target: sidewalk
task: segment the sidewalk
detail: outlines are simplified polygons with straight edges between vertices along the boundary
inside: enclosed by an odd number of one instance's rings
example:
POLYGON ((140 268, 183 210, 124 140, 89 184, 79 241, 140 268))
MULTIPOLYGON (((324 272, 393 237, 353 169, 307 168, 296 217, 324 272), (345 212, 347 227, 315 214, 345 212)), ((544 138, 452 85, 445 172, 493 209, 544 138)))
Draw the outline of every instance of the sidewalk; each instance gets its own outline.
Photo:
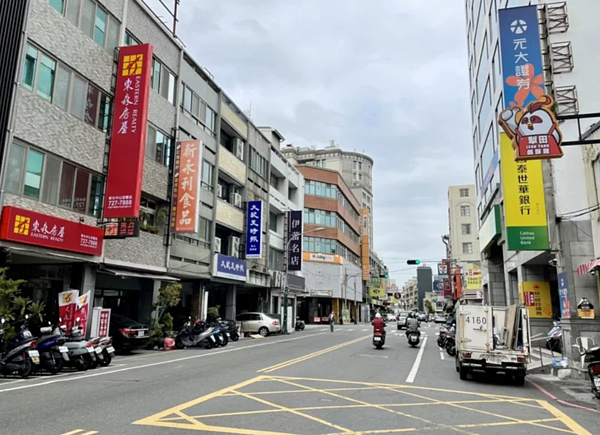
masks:
POLYGON ((569 402, 600 412, 600 401, 595 398, 591 392, 591 385, 589 380, 583 379, 573 379, 571 378, 562 380, 551 374, 530 374, 527 379, 537 388, 552 399, 560 401, 562 399, 569 402))

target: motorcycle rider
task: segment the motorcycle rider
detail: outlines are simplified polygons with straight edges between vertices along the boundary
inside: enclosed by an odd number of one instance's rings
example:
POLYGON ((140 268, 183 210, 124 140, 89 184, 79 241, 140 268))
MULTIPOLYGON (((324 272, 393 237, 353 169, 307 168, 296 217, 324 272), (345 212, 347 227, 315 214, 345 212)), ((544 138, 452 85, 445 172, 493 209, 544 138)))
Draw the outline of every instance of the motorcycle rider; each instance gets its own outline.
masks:
POLYGON ((386 326, 384 321, 382 318, 381 314, 379 313, 380 312, 376 313, 375 318, 372 322, 373 328, 373 332, 377 331, 381 331, 384 338, 386 334, 385 327, 386 326))
POLYGON ((420 330, 419 332, 420 323, 418 320, 416 313, 413 312, 409 313, 407 320, 406 335, 407 339, 408 338, 410 333, 413 332, 417 332, 419 335, 420 338, 420 330))

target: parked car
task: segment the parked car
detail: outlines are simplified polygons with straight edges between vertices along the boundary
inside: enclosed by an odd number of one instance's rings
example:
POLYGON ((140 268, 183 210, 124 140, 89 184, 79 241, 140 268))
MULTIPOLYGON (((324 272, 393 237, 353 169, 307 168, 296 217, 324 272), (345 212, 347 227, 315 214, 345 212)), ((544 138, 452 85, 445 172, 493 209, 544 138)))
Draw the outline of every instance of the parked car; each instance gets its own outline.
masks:
POLYGON ((427 316, 423 313, 419 313, 418 316, 418 320, 421 322, 426 322, 427 320, 427 316))
POLYGON ((397 329, 399 330, 407 326, 407 322, 408 316, 410 312, 408 311, 401 311, 398 316, 397 321, 397 329))
POLYGON ((149 339, 149 331, 147 326, 131 319, 123 315, 115 314, 111 314, 110 321, 109 334, 113 340, 113 347, 118 350, 128 352, 132 350, 143 348, 147 346, 149 339))
POLYGON ((253 333, 257 333, 265 337, 271 334, 278 333, 281 331, 281 325, 279 319, 263 313, 257 312, 246 312, 236 316, 236 321, 240 328, 240 332, 245 335, 253 333))
POLYGON ((434 323, 438 324, 444 324, 446 323, 446 319, 445 316, 437 314, 434 319, 434 323))

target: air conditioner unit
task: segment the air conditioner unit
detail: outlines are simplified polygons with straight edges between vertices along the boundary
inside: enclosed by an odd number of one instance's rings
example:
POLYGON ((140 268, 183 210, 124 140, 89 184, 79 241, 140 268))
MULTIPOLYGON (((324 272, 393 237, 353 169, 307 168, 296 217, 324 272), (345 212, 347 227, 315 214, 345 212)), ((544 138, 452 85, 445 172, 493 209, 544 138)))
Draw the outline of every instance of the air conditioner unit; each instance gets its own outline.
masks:
POLYGON ((218 252, 219 254, 221 251, 221 240, 219 237, 215 237, 214 240, 214 252, 218 252))
POLYGON ((234 149, 236 157, 243 161, 244 157, 244 144, 242 140, 237 138, 234 141, 234 149))
POLYGON ((228 254, 229 256, 238 258, 239 256, 239 252, 240 238, 235 236, 230 236, 229 241, 229 252, 228 254))
POLYGON ((237 207, 241 208, 242 206, 242 197, 241 195, 237 193, 233 193, 233 204, 237 207))
POLYGON ((216 192, 217 190, 217 196, 218 198, 222 198, 223 194, 222 193, 223 189, 221 185, 218 184, 217 187, 216 192))

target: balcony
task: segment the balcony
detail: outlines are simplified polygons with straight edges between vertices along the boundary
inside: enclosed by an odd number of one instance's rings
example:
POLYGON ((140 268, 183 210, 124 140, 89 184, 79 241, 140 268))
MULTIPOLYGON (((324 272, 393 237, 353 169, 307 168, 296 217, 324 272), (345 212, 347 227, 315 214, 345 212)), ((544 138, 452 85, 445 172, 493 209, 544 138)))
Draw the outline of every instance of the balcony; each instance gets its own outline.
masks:
POLYGON ((244 214, 242 211, 226 202, 221 200, 217 200, 216 219, 217 222, 237 230, 240 232, 243 232, 244 224, 244 214))
POLYGON ((246 185, 246 167, 244 163, 223 146, 219 146, 219 169, 226 173, 242 185, 246 185))

